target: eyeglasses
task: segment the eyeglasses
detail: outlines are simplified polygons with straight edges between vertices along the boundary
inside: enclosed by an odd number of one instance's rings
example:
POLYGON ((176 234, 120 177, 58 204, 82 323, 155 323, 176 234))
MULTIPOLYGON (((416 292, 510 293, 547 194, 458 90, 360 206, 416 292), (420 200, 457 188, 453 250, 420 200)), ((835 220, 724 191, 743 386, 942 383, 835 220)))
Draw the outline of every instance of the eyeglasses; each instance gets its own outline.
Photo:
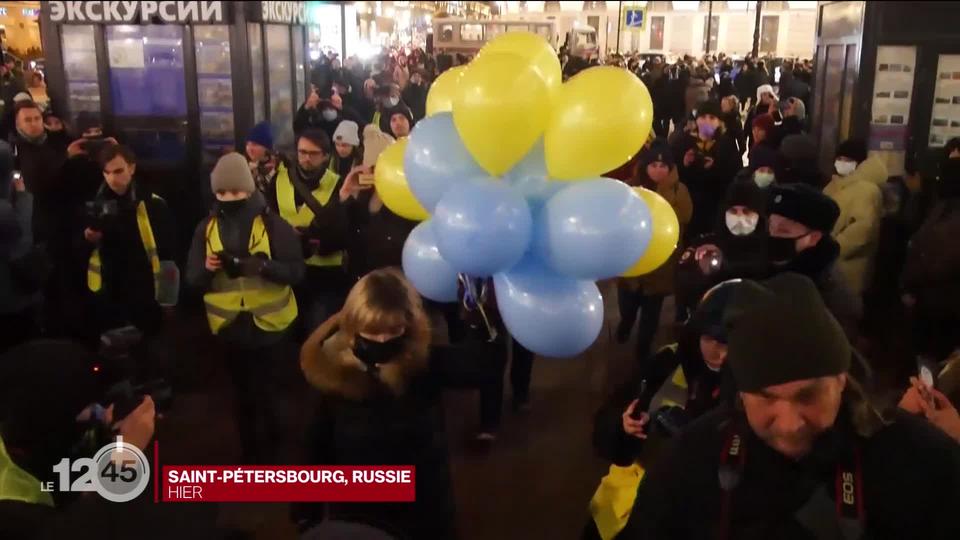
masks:
POLYGON ((301 157, 313 158, 322 156, 325 153, 322 151, 312 151, 308 150, 298 149, 297 152, 298 156, 301 157))

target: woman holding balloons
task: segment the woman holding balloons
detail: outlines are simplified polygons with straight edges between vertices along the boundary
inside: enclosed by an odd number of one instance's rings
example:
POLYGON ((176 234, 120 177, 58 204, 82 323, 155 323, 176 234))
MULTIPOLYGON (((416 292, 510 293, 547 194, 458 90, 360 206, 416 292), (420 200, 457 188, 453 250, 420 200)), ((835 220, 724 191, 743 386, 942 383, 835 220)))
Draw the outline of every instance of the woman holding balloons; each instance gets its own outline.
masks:
MULTIPOLYGON (((674 282, 673 277, 678 249, 674 249, 665 263, 651 273, 635 278, 621 278, 618 282, 618 302, 621 318, 616 334, 619 342, 626 343, 640 309, 639 334, 637 340, 637 361, 642 362, 649 356, 650 348, 658 326, 664 297, 673 293, 674 282)), ((679 182, 673 157, 664 139, 657 139, 641 154, 636 175, 630 184, 654 191, 670 204, 677 217, 681 231, 689 222, 693 213, 693 204, 686 186, 679 182)))

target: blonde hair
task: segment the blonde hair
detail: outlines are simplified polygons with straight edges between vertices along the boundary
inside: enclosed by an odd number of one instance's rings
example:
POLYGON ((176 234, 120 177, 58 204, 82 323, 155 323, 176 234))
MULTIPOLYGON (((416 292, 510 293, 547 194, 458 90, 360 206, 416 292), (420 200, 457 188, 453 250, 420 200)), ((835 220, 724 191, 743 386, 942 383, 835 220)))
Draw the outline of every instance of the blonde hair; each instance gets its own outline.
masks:
POLYGON ((385 268, 371 272, 360 279, 347 296, 340 318, 340 330, 348 341, 347 346, 352 347, 356 335, 361 332, 373 334, 394 333, 401 328, 405 329, 406 343, 406 352, 414 357, 425 357, 430 343, 431 333, 429 321, 420 296, 406 278, 396 268, 385 268))

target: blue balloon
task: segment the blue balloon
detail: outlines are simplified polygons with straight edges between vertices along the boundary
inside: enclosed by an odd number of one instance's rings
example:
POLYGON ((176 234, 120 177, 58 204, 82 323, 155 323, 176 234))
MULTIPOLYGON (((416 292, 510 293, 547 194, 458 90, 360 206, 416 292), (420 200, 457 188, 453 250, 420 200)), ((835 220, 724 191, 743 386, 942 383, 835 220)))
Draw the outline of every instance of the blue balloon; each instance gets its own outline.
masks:
POLYGON ((429 299, 440 302, 456 302, 458 297, 458 277, 456 272, 442 257, 438 248, 432 222, 428 220, 417 225, 410 233, 404 245, 402 253, 402 265, 404 273, 420 294, 429 299))
POLYGON ((547 266, 555 272, 574 278, 597 280, 617 276, 629 269, 645 252, 652 234, 652 220, 650 210, 640 196, 624 183, 612 179, 603 178, 574 183, 549 199, 538 214, 535 226, 535 249, 547 266))
POLYGON ((542 137, 524 158, 503 176, 504 181, 515 188, 527 201, 533 211, 539 208, 558 191, 567 186, 564 182, 550 181, 546 167, 543 143, 542 137))
POLYGON ((489 176, 475 161, 462 142, 453 124, 452 113, 447 112, 434 115, 419 121, 409 136, 409 140, 404 156, 404 171, 410 187, 416 198, 431 214, 441 198, 451 186, 471 178, 481 178, 489 176))
POLYGON ((491 275, 509 268, 516 264, 528 249, 532 232, 532 217, 526 201, 510 187, 501 182, 486 180, 480 181, 472 180, 452 186, 437 205, 434 215, 434 228, 442 256, 456 271, 478 277, 491 275))
POLYGON ((593 281, 573 279, 555 274, 529 255, 520 264, 506 272, 494 275, 494 288, 499 311, 507 328, 513 337, 529 350, 541 355, 551 357, 570 357, 583 352, 595 341, 603 325, 604 315, 603 299, 597 286, 593 281))

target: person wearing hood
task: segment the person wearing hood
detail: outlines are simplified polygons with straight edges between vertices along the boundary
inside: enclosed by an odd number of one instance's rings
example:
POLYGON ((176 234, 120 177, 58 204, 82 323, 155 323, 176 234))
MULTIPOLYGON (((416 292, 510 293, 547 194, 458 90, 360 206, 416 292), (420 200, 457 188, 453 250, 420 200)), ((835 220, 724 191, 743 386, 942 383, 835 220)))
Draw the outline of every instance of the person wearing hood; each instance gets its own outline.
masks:
POLYGON ((354 167, 362 164, 363 155, 360 141, 358 124, 354 121, 344 120, 337 126, 332 139, 334 146, 334 152, 331 157, 329 167, 341 178, 346 178, 354 167))
POLYGON ((874 260, 877 253, 883 209, 883 197, 877 182, 886 182, 887 172, 883 163, 876 155, 868 158, 865 143, 857 140, 847 140, 837 146, 835 166, 836 173, 822 191, 837 203, 840 213, 831 234, 840 246, 838 265, 854 294, 861 295, 872 281, 874 260))
POLYGON ((799 135, 805 133, 804 124, 806 120, 806 107, 803 101, 797 97, 791 97, 781 102, 782 109, 781 114, 783 119, 778 128, 776 134, 776 139, 777 147, 781 143, 784 138, 791 135, 799 135))
POLYGON ((840 245, 830 235, 840 214, 840 209, 835 201, 818 190, 804 184, 777 184, 770 189, 768 202, 769 220, 768 254, 774 274, 793 272, 802 274, 813 280, 821 294, 827 307, 851 339, 857 335, 857 328, 862 315, 862 302, 860 296, 853 292, 839 268, 840 245))
POLYGON ((819 168, 818 144, 809 134, 791 135, 784 138, 780 145, 778 162, 775 173, 778 183, 803 183, 819 190, 825 185, 826 181, 819 168))
MULTIPOLYGON (((754 119, 765 114, 770 114, 774 122, 779 121, 778 98, 772 86, 768 84, 762 84, 756 90, 756 102, 755 106, 751 108, 744 123, 744 127, 747 132, 748 141, 748 146, 751 147, 757 142, 753 139, 753 127, 754 119)), ((768 133, 769 137, 774 135, 772 128, 768 133)))
POLYGON ((9 191, 0 194, 0 325, 4 330, 0 343, 0 352, 14 345, 26 341, 39 334, 40 284, 30 277, 39 270, 30 264, 30 255, 33 244, 32 226, 33 196, 27 191, 23 178, 13 178, 13 156, 11 147, 0 140, 0 185, 9 186, 9 191))
POLYGON ((429 90, 429 85, 425 78, 425 74, 423 69, 415 69, 410 76, 409 81, 401 93, 402 101, 410 107, 414 120, 418 121, 422 119, 426 116, 426 101, 429 90))
MULTIPOLYGON (((375 104, 375 111, 368 123, 378 126, 385 134, 390 132, 383 128, 384 124, 384 118, 386 111, 398 107, 402 102, 400 89, 398 85, 392 83, 373 87, 373 100, 375 104)), ((385 121, 389 126, 389 118, 385 121)))
POLYGON ((691 239, 712 230, 714 220, 724 195, 735 174, 742 167, 742 158, 737 154, 736 144, 724 130, 720 118, 722 114, 719 103, 709 101, 698 106, 696 123, 698 132, 691 134, 683 134, 673 150, 673 155, 679 159, 677 166, 679 177, 689 190, 693 203, 693 215, 685 237, 691 239))
POLYGON ((752 179, 757 186, 762 189, 766 189, 777 180, 776 173, 779 158, 778 151, 767 145, 756 145, 751 152, 748 170, 752 179))
POLYGON ((397 139, 408 136, 415 122, 411 111, 403 102, 399 102, 398 104, 390 108, 384 110, 380 116, 379 127, 381 131, 397 139))
MULTIPOLYGON (((657 330, 664 298, 674 292, 674 271, 679 251, 679 246, 666 262, 653 272, 636 278, 618 278, 618 302, 621 319, 616 334, 619 342, 624 343, 628 340, 640 310, 640 319, 636 350, 636 362, 641 363, 647 359, 657 330)), ((656 192, 670 204, 677 216, 681 234, 693 215, 693 205, 687 187, 679 181, 673 157, 664 139, 657 139, 640 155, 636 175, 630 184, 656 192)))
POLYGON ((324 131, 314 128, 301 132, 297 139, 297 163, 284 163, 279 166, 274 187, 267 197, 268 203, 277 214, 293 227, 301 241, 303 256, 307 266, 306 278, 296 292, 303 314, 302 320, 306 332, 310 332, 339 309, 348 287, 343 263, 348 234, 347 216, 337 194, 344 183, 331 159, 335 154, 329 139, 324 131))
POLYGON ((850 372, 854 351, 838 322, 831 315, 813 283, 804 276, 786 273, 762 282, 746 281, 735 289, 723 317, 727 333, 727 361, 737 390, 736 401, 701 417, 675 438, 662 459, 647 470, 637 492, 628 523, 617 538, 622 540, 767 539, 923 538, 941 540, 956 538, 960 532, 954 512, 960 497, 960 446, 927 422, 904 414, 881 412, 850 372))
POLYGON ((275 411, 273 390, 275 373, 282 365, 286 332, 297 318, 298 308, 292 288, 302 280, 305 270, 302 248, 291 226, 278 215, 268 211, 262 197, 254 196, 256 189, 246 158, 237 152, 220 157, 211 174, 211 188, 217 199, 214 211, 197 226, 188 257, 185 282, 203 293, 208 323, 222 350, 234 387, 235 418, 240 434, 243 463, 270 463, 279 431, 275 411))
POLYGON ((273 152, 273 138, 271 124, 265 121, 257 124, 253 127, 247 138, 244 149, 244 153, 247 159, 257 188, 260 193, 265 195, 269 192, 276 175, 277 159, 273 152))
POLYGON ((911 238, 907 250, 907 256, 902 278, 902 295, 912 322, 913 347, 916 353, 938 360, 945 358, 959 344, 957 329, 960 325, 960 281, 957 277, 960 273, 960 234, 960 151, 956 157, 947 157, 942 163, 936 201, 924 222, 911 238))
POLYGON ((307 382, 317 391, 318 405, 307 434, 309 458, 312 464, 355 466, 384 465, 412 465, 416 467, 416 502, 399 504, 330 504, 325 511, 317 507, 314 515, 303 515, 302 521, 328 518, 375 524, 410 540, 448 540, 455 537, 455 519, 443 414, 442 389, 449 386, 463 387, 494 379, 501 374, 486 357, 462 349, 430 346, 432 332, 419 294, 397 269, 380 269, 367 274, 350 290, 343 310, 320 326, 305 342, 300 353, 300 365, 307 382))
POLYGON ((761 188, 748 177, 739 177, 730 185, 715 231, 716 244, 724 257, 718 279, 758 279, 767 276, 767 248, 768 234, 767 191, 761 188))
POLYGON ((166 202, 135 179, 137 160, 132 151, 122 145, 109 145, 101 152, 100 159, 103 181, 93 200, 87 204, 86 218, 74 231, 79 248, 79 259, 88 262, 83 272, 86 277, 87 298, 95 318, 91 339, 96 341, 103 332, 132 324, 149 339, 160 331, 162 320, 161 310, 157 301, 160 293, 161 268, 160 260, 174 260, 175 229, 166 202))

